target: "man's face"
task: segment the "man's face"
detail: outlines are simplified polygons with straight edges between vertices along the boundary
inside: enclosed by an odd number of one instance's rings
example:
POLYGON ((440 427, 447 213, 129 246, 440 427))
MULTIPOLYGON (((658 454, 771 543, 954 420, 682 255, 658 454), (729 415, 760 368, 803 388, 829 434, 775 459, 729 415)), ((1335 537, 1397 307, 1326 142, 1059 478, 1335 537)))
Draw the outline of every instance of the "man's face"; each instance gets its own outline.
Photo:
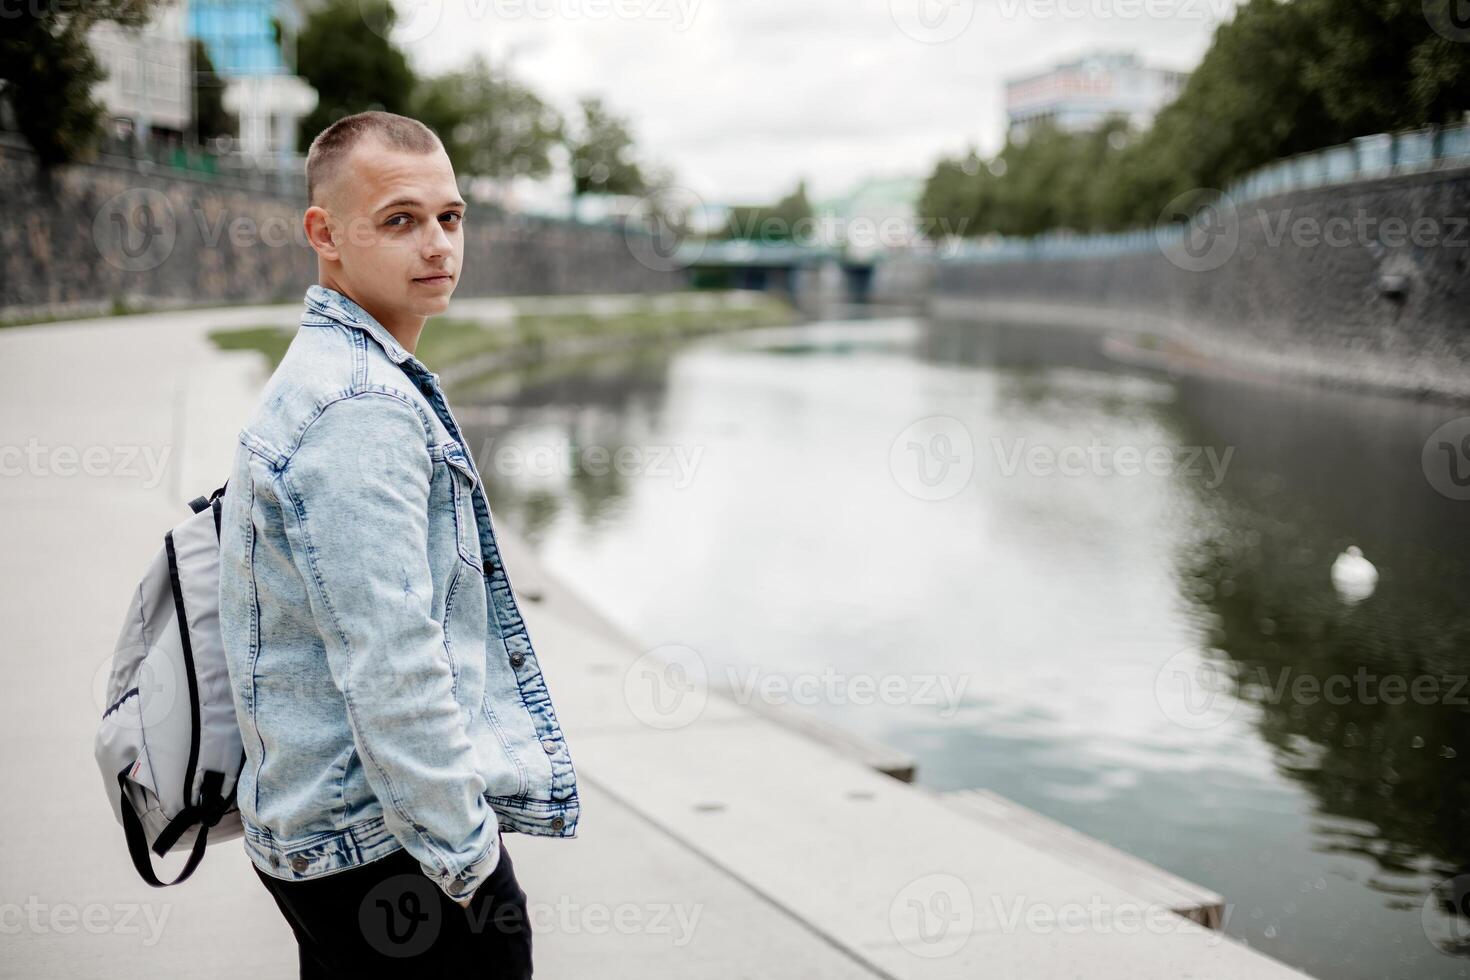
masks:
POLYGON ((324 201, 340 266, 336 273, 347 293, 381 322, 443 314, 459 278, 463 242, 462 223, 466 204, 460 199, 452 166, 442 148, 423 155, 389 148, 374 139, 366 139, 353 149, 332 186, 326 190, 324 201))

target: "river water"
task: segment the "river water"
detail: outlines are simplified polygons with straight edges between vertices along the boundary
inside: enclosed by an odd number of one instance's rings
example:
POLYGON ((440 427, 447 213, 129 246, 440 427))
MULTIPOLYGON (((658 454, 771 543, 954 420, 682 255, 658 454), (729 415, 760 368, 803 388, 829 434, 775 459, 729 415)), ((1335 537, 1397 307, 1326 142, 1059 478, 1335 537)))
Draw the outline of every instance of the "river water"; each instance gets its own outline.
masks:
POLYGON ((717 678, 785 700, 915 755, 921 783, 942 790, 983 786, 1225 895, 1227 932, 1321 978, 1470 976, 1467 820, 1470 816, 1470 505, 1458 439, 1430 435, 1470 409, 1235 376, 1174 373, 1120 364, 1092 330, 902 318, 821 322, 735 333, 590 361, 575 368, 460 394, 455 401, 498 516, 528 537, 546 563, 642 643, 692 648, 717 678), (1375 590, 1333 585, 1333 559, 1355 544, 1379 571, 1375 590))

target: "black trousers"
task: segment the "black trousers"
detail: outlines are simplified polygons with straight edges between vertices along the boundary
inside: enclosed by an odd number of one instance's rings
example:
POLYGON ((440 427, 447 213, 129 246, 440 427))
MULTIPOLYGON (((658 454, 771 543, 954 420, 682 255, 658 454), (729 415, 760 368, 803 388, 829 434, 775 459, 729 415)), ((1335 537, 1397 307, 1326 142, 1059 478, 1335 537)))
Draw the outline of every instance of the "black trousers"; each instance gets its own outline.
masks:
POLYGON ((375 861, 316 879, 284 882, 253 868, 275 901, 298 939, 301 980, 350 977, 359 980, 383 974, 407 978, 515 980, 532 977, 532 938, 525 891, 520 888, 502 836, 498 866, 475 893, 467 909, 448 898, 404 848, 375 861))

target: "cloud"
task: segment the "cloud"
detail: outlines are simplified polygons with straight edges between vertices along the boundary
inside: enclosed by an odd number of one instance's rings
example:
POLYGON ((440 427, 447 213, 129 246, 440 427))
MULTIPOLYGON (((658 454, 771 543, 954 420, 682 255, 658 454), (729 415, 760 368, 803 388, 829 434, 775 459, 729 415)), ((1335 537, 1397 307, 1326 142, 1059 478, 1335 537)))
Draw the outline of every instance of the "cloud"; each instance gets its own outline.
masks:
POLYGON ((1202 56, 1216 22, 1231 0, 460 0, 443 0, 433 30, 405 45, 422 72, 453 68, 477 50, 512 70, 565 112, 572 112, 579 97, 596 93, 632 122, 641 150, 709 201, 773 201, 805 176, 814 197, 838 194, 869 174, 926 174, 938 157, 977 143, 985 153, 998 149, 1004 130, 1002 81, 1097 47, 1134 49, 1149 63, 1188 69, 1202 56), (948 16, 963 18, 963 31, 937 44, 914 37, 948 16))

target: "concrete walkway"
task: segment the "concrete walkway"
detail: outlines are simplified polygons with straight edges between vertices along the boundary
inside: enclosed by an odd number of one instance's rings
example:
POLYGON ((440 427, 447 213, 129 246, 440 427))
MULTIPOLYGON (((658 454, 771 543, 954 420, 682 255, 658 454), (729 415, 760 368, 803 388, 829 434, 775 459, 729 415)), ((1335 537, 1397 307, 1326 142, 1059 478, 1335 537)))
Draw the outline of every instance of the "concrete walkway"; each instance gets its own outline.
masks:
MULTIPOLYGON (((550 978, 1103 977, 1279 978, 1304 976, 1184 917, 1153 910, 1147 900, 1023 834, 974 818, 924 790, 896 781, 760 713, 712 694, 685 723, 669 728, 639 702, 628 671, 650 666, 642 651, 544 570, 504 523, 496 528, 568 738, 583 795, 583 817, 575 840, 506 836, 535 917, 536 974, 550 978)), ((295 942, 236 840, 212 847, 192 880, 174 889, 151 889, 137 878, 107 803, 91 751, 109 660, 129 590, 188 498, 216 487, 226 472, 234 437, 267 373, 257 354, 215 351, 204 333, 217 326, 296 322, 299 306, 163 314, 0 330, 0 530, 0 599, 8 673, 0 719, 7 788, 0 804, 4 872, 0 887, 0 975, 31 977, 294 977, 295 942)), ((167 874, 183 863, 173 854, 160 869, 167 874)))

